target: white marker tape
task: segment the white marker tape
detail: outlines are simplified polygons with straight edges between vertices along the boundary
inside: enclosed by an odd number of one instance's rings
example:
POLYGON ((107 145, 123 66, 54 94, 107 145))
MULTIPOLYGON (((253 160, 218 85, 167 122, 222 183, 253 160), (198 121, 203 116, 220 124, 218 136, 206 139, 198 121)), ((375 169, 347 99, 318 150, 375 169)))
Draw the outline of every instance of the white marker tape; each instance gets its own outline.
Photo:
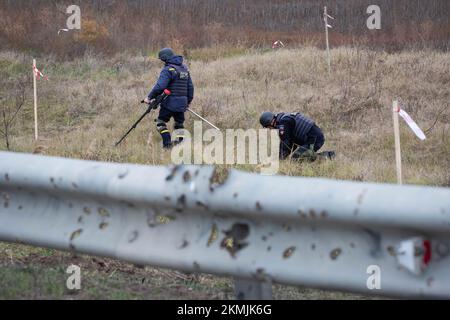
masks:
POLYGON ((424 133, 419 127, 414 120, 410 117, 408 113, 402 109, 399 110, 399 115, 403 118, 408 125, 418 138, 423 141, 424 139, 425 141, 426 137, 424 133))
POLYGON ((49 80, 48 77, 43 75, 41 71, 36 68, 38 67, 33 66, 33 69, 35 76, 38 80, 42 77, 43 79, 47 81, 49 80))

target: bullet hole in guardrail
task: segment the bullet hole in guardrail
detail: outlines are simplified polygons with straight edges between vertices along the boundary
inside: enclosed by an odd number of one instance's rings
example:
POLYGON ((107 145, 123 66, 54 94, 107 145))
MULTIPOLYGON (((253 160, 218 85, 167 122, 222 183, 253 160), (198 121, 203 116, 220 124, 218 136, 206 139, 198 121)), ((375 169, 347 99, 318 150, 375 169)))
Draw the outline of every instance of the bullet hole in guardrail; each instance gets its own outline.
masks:
POLYGON ((263 268, 257 268, 256 271, 257 274, 261 274, 260 275, 265 273, 265 269, 263 268))
POLYGON ((18 206, 18 210, 22 210, 24 208, 22 206, 18 206))
POLYGON ((92 214, 91 213, 91 212, 90 208, 86 207, 84 207, 83 210, 84 213, 88 215, 92 214))
POLYGON ((9 182, 10 180, 9 174, 7 172, 4 176, 5 180, 9 182))
POLYGON ((110 215, 107 209, 100 207, 98 207, 98 211, 97 209, 99 215, 103 217, 110 217, 110 215))
POLYGON ((166 181, 171 181, 175 176, 177 172, 180 168, 180 166, 178 165, 174 165, 176 166, 172 166, 169 168, 170 172, 168 176, 166 177, 166 181))
POLYGON ((99 224, 99 229, 103 230, 107 228, 108 224, 109 223, 103 222, 99 224))
POLYGON ((350 247, 353 248, 355 248, 355 244, 354 243, 350 243, 350 247))
POLYGON ((186 183, 190 182, 191 178, 191 175, 189 171, 185 171, 183 175, 183 179, 184 183, 186 183))
POLYGON ((269 253, 272 249, 272 247, 270 246, 269 247, 268 245, 267 250, 269 253))
POLYGON ((196 201, 196 205, 199 207, 201 207, 208 210, 209 208, 206 204, 201 201, 196 201))
POLYGON ((316 248, 316 244, 312 243, 314 244, 311 244, 311 250, 313 250, 313 252, 316 248))
POLYGON ((240 223, 234 223, 230 230, 224 231, 225 236, 221 243, 221 248, 225 248, 230 254, 234 259, 237 252, 248 246, 248 243, 243 241, 249 236, 250 230, 248 224, 240 223))
POLYGON ((133 203, 128 201, 123 200, 121 201, 120 202, 120 203, 125 205, 130 208, 133 208, 137 206, 133 203))
POLYGON ((193 264, 194 271, 195 270, 197 271, 200 270, 200 264, 198 262, 194 261, 193 264))
POLYGON ((137 230, 135 230, 129 234, 128 237, 128 243, 132 243, 132 242, 136 241, 136 238, 137 240, 139 234, 137 230))
POLYGON ((255 204, 257 210, 260 211, 262 210, 262 206, 258 200, 255 204))
POLYGON ((118 174, 118 179, 124 179, 129 173, 128 169, 127 171, 126 171, 122 173, 118 174))
POLYGON ((185 239, 183 239, 182 242, 178 248, 180 249, 184 249, 185 248, 189 245, 189 242, 185 239))
POLYGON ((229 169, 225 167, 215 166, 212 174, 210 178, 210 191, 212 192, 218 187, 226 183, 226 182, 229 177, 230 173, 229 169))
POLYGON ((79 230, 75 230, 74 233, 73 231, 70 237, 70 241, 72 241, 79 236, 80 236, 81 232, 82 234, 83 229, 77 229, 79 230))
POLYGON ((389 246, 386 248, 388 253, 392 256, 394 257, 398 254, 396 254, 396 250, 395 247, 391 246, 389 246))
POLYGON ((296 248, 295 246, 292 246, 284 250, 283 254, 283 258, 286 259, 291 257, 294 252, 295 252, 296 248))
POLYGON ((342 253, 342 249, 338 248, 335 249, 330 252, 330 257, 332 260, 336 260, 341 254, 342 253))
POLYGON ((172 221, 176 220, 176 217, 171 215, 159 215, 156 217, 159 222, 159 224, 167 224, 172 221))
POLYGON ((74 181, 72 184, 73 188, 77 189, 78 187, 78 186, 74 181))
POLYGON ((5 193, 2 193, 2 195, 4 202, 4 208, 8 208, 9 206, 9 202, 10 198, 9 194, 5 193))
POLYGON ((210 235, 208 239, 207 245, 208 247, 210 246, 217 240, 218 236, 218 229, 216 223, 212 223, 214 224, 212 225, 210 235))
POLYGON ((267 236, 263 236, 261 237, 262 241, 267 241, 267 236))
POLYGON ((367 189, 364 189, 361 194, 358 195, 357 202, 360 206, 361 205, 363 201, 365 195, 367 191, 367 189))
POLYGON ((176 210, 177 212, 181 212, 186 206, 186 197, 184 194, 182 195, 177 199, 177 203, 176 210))
POLYGON ((167 224, 172 221, 176 220, 176 217, 171 215, 161 215, 159 214, 154 216, 149 214, 147 214, 147 223, 150 228, 152 228, 160 225, 167 224))

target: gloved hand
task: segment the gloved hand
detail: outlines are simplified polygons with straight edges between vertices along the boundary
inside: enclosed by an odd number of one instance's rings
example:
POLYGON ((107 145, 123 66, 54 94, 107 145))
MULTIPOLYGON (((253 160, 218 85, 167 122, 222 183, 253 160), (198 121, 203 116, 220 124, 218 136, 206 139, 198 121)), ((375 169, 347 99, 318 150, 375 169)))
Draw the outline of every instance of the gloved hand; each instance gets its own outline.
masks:
POLYGON ((154 102, 156 102, 156 99, 152 99, 151 101, 150 99, 150 104, 154 104, 153 109, 157 109, 159 106, 159 104, 154 102))
POLYGON ((148 104, 153 103, 151 102, 155 100, 154 99, 150 100, 147 96, 143 101, 144 103, 148 104))

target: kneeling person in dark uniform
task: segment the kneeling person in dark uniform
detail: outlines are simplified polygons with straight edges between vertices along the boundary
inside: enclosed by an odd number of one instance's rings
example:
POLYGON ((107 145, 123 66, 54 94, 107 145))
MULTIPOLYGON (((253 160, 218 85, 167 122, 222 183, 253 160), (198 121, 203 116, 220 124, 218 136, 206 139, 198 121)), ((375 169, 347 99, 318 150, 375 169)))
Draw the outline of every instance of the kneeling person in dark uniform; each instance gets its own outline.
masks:
MULTIPOLYGON (((275 114, 271 112, 264 112, 260 118, 260 122, 263 127, 278 130, 281 142, 280 143, 280 159, 285 159, 291 155, 295 160, 306 156, 315 160, 316 152, 323 146, 325 139, 321 129, 316 125, 314 121, 300 113, 281 113, 275 114)), ((334 152, 326 152, 322 155, 326 155, 329 159, 334 157, 334 152)))
MULTIPOLYGON (((194 95, 194 88, 188 68, 183 63, 183 57, 174 54, 173 50, 169 48, 164 48, 158 53, 159 59, 163 61, 165 65, 156 84, 148 95, 144 102, 149 103, 158 96, 163 93, 165 89, 169 89, 171 93, 161 104, 159 115, 157 119, 157 128, 163 139, 163 148, 169 149, 172 145, 171 136, 167 124, 173 116, 175 123, 174 130, 184 129, 185 113, 193 99, 194 95)), ((176 138, 175 143, 179 143, 184 139, 180 133, 176 138)))

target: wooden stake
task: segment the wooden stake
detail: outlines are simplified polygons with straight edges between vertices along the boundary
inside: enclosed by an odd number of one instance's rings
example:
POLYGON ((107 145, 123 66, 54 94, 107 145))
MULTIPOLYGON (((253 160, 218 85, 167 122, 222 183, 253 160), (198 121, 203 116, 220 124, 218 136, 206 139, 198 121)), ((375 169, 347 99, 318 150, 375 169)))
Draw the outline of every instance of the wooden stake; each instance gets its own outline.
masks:
POLYGON ((34 93, 34 111, 35 129, 35 139, 37 142, 38 138, 38 129, 37 110, 37 87, 35 70, 36 66, 36 59, 33 59, 33 75, 34 93))
POLYGON ((328 70, 329 76, 331 73, 331 60, 329 42, 328 23, 328 19, 327 8, 325 5, 324 10, 324 16, 325 26, 326 42, 327 58, 328 66, 328 70))
POLYGON ((393 102, 393 117, 394 125, 395 145, 396 167, 397 176, 397 180, 398 184, 402 185, 402 173, 401 152, 400 140, 399 123, 399 113, 400 109, 398 101, 397 100, 393 102))

